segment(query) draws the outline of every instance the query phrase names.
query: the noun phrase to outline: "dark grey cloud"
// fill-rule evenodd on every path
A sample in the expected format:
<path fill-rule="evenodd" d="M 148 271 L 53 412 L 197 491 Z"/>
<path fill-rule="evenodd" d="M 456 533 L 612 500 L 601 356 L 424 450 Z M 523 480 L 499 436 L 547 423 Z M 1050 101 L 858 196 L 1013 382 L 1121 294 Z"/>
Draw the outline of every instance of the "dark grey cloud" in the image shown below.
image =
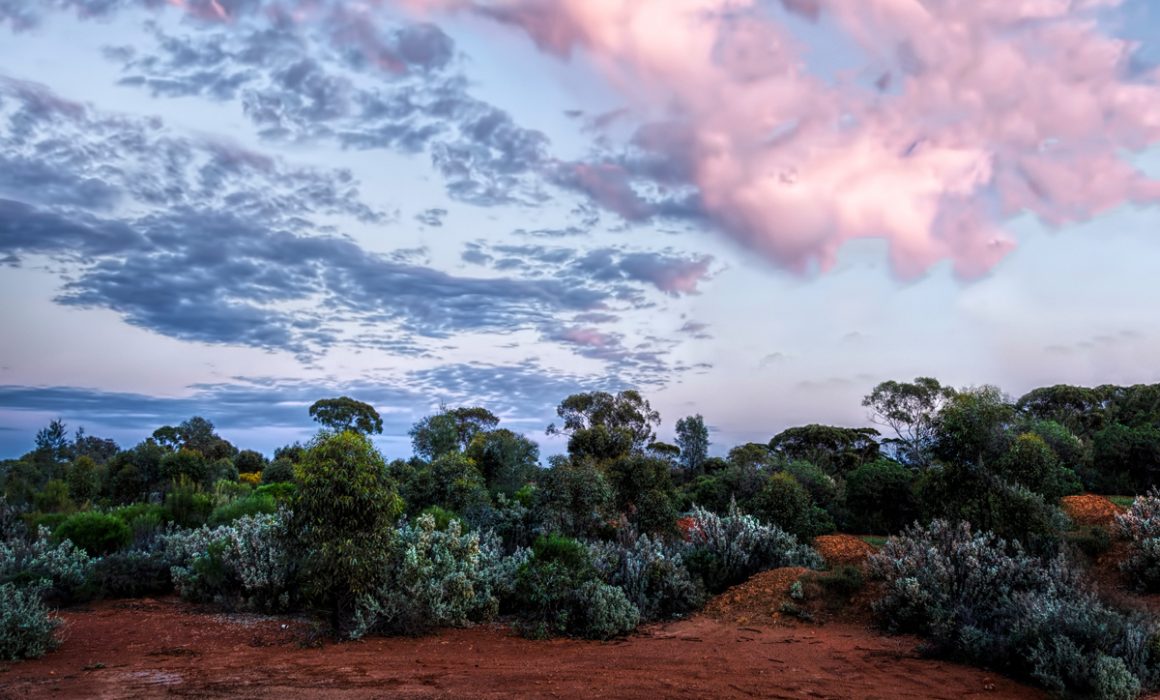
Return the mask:
<path fill-rule="evenodd" d="M 448 210 L 441 208 L 429 208 L 417 214 L 414 218 L 425 226 L 434 227 L 442 227 L 444 220 L 448 214 Z"/>

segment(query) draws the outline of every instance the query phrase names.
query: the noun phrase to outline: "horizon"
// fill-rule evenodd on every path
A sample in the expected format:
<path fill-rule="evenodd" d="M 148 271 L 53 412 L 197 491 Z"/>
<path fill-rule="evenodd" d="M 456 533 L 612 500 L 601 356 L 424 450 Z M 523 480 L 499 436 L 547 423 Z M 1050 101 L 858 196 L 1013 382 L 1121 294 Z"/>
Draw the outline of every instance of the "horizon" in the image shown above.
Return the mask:
<path fill-rule="evenodd" d="M 236 446 L 265 452 L 315 434 L 307 406 L 343 394 L 375 405 L 385 422 L 378 445 L 391 458 L 411 451 L 407 428 L 442 404 L 484 406 L 553 455 L 565 444 L 543 434 L 560 400 L 579 391 L 639 389 L 663 417 L 658 436 L 670 441 L 675 420 L 699 412 L 711 427 L 715 451 L 805 424 L 871 426 L 860 400 L 880 381 L 930 376 L 954 387 L 994 384 L 1015 398 L 1038 386 L 1160 382 L 1156 260 L 1160 260 L 1160 41 L 1160 9 L 1144 0 L 930 3 L 920 12 L 886 0 L 847 5 L 823 0 L 606 0 L 368 0 L 57 0 L 28 7 L 0 1 L 0 287 L 7 302 L 0 315 L 0 455 L 16 457 L 32 449 L 34 433 L 54 418 L 130 447 L 158 427 L 202 415 Z"/>

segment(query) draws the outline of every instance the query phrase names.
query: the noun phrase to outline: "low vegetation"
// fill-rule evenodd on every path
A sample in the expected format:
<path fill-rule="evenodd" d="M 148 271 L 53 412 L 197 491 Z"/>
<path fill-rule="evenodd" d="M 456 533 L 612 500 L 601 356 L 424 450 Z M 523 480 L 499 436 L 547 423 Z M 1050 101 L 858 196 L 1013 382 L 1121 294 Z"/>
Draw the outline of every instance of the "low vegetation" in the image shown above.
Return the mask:
<path fill-rule="evenodd" d="M 412 427 L 413 456 L 387 461 L 371 442 L 383 423 L 373 407 L 346 397 L 319 401 L 309 410 L 322 429 L 308 444 L 285 445 L 270 456 L 232 446 L 204 417 L 161 428 L 129 450 L 53 422 L 38 434 L 34 451 L 0 464 L 0 658 L 19 659 L 45 654 L 59 641 L 53 609 L 97 598 L 177 593 L 186 599 L 260 613 L 310 612 L 326 622 L 337 637 L 419 633 L 503 618 L 530 638 L 565 635 L 604 640 L 629 633 L 641 623 L 692 614 L 712 596 L 765 570 L 798 566 L 821 571 L 798 581 L 786 605 L 805 620 L 812 595 L 837 605 L 872 594 L 882 628 L 921 634 L 930 653 L 990 667 L 1062 695 L 1129 698 L 1160 684 L 1160 642 L 1154 622 L 1103 600 L 1085 569 L 1107 553 L 1125 550 L 1123 580 L 1142 593 L 1160 591 L 1160 493 L 1153 490 L 1160 465 L 1160 387 L 1047 387 L 1013 401 L 993 387 L 951 389 L 930 378 L 877 385 L 863 402 L 879 429 L 809 425 L 784 430 L 766 443 L 743 443 L 710 457 L 710 433 L 700 415 L 678 420 L 675 446 L 656 441 L 660 417 L 636 391 L 579 393 L 562 400 L 549 432 L 567 439 L 567 453 L 541 462 L 538 447 L 482 407 L 445 408 Z M 1059 507 L 1061 498 L 1092 491 L 1143 494 L 1118 501 L 1126 510 L 1109 523 L 1072 522 Z M 880 549 L 866 568 L 844 562 L 829 571 L 810 541 L 832 532 L 853 532 Z"/>

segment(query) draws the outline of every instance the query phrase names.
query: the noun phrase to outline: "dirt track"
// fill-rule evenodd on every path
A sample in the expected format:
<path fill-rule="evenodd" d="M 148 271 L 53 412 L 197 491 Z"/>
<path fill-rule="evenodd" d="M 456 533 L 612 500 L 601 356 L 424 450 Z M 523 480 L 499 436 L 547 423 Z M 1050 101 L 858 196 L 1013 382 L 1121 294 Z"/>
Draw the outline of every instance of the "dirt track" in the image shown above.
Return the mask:
<path fill-rule="evenodd" d="M 64 646 L 41 659 L 0 665 L 0 698 L 50 697 L 57 698 L 201 697 L 294 698 L 491 698 L 516 696 L 538 698 L 825 698 L 1042 698 L 1036 691 L 985 671 L 916 657 L 914 638 L 884 637 L 858 625 L 740 627 L 703 617 L 648 627 L 625 641 L 602 643 L 570 640 L 524 641 L 501 626 L 449 631 L 418 639 L 373 639 L 318 648 L 302 647 L 308 628 L 295 620 L 206 613 L 173 599 L 103 603 L 63 613 L 68 624 Z"/>

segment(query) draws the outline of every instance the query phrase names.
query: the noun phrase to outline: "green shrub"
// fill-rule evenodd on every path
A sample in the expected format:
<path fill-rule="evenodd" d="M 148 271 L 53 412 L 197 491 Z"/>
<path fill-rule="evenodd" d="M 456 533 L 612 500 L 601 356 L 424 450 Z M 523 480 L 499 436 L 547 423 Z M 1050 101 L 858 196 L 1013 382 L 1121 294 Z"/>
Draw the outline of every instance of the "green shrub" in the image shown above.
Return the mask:
<path fill-rule="evenodd" d="M 136 503 L 114 509 L 111 514 L 117 517 L 127 524 L 131 532 L 131 541 L 134 547 L 142 547 L 150 545 L 162 529 L 166 519 L 166 512 L 163 506 L 158 504 Z"/>
<path fill-rule="evenodd" d="M 275 513 L 278 509 L 277 503 L 271 495 L 255 493 L 219 506 L 212 511 L 207 521 L 207 525 L 211 527 L 226 524 L 245 516 L 250 516 Z"/>
<path fill-rule="evenodd" d="M 294 463 L 288 458 L 283 457 L 273 461 L 262 470 L 262 484 L 292 483 L 296 481 Z"/>
<path fill-rule="evenodd" d="M 366 436 L 348 431 L 340 434 L 322 433 L 311 445 L 299 467 L 300 484 L 294 502 L 294 526 L 303 554 L 304 581 L 308 595 L 328 613 L 335 633 L 347 635 L 354 631 L 357 602 L 377 593 L 384 583 L 391 554 L 391 539 L 396 518 L 402 513 L 403 506 L 381 456 Z"/>
<path fill-rule="evenodd" d="M 35 494 L 34 501 L 37 510 L 44 512 L 70 512 L 76 507 L 70 497 L 68 484 L 64 480 L 51 479 Z"/>
<path fill-rule="evenodd" d="M 914 520 L 917 515 L 917 507 L 913 491 L 915 472 L 899 463 L 888 460 L 879 460 L 861 466 L 849 473 L 846 482 L 846 505 L 856 531 L 878 534 L 887 534 L 897 532 Z"/>
<path fill-rule="evenodd" d="M 606 638 L 630 631 L 639 621 L 639 613 L 620 589 L 605 584 L 598 579 L 586 547 L 575 540 L 555 535 L 538 538 L 533 544 L 531 557 L 517 570 L 514 596 L 520 615 L 518 628 L 524 635 L 537 638 L 566 634 L 595 638 Z"/>
<path fill-rule="evenodd" d="M 180 478 L 173 485 L 170 491 L 165 498 L 165 516 L 167 520 L 183 528 L 192 528 L 199 527 L 204 524 L 214 508 L 214 504 L 212 496 L 204 492 L 201 486 L 187 478 Z"/>
<path fill-rule="evenodd" d="M 691 573 L 700 577 L 708 592 L 718 592 L 766 569 L 788 566 L 822 567 L 822 558 L 811 548 L 799 543 L 796 538 L 777 527 L 763 524 L 755 518 L 740 513 L 733 503 L 727 516 L 722 516 L 696 507 L 692 514 L 693 524 L 689 532 L 689 541 L 685 549 L 684 560 Z"/>
<path fill-rule="evenodd" d="M 430 506 L 423 510 L 416 522 L 424 516 L 430 516 L 434 519 L 435 529 L 442 531 L 446 531 L 453 521 L 458 522 L 462 525 L 463 521 L 462 517 L 455 513 L 439 506 Z"/>
<path fill-rule="evenodd" d="M 256 488 L 254 492 L 257 495 L 270 495 L 278 504 L 287 504 L 292 501 L 297 491 L 297 487 L 295 483 L 289 482 L 274 482 L 272 483 L 264 483 Z"/>
<path fill-rule="evenodd" d="M 1045 561 L 1027 554 L 1017 542 L 1008 542 L 990 533 L 973 532 L 967 523 L 952 525 L 936 519 L 928 528 L 913 527 L 887 542 L 880 553 L 870 556 L 871 570 L 886 580 L 888 592 L 875 606 L 882 623 L 893 630 L 915 632 L 929 638 L 934 653 L 997 668 L 1058 693 L 1105 698 L 1132 697 L 1138 689 L 1152 687 L 1160 676 L 1159 659 L 1151 650 L 1158 630 L 1155 623 L 1109 609 L 1085 586 L 1078 572 L 1062 555 Z"/>
<path fill-rule="evenodd" d="M 1099 526 L 1091 526 L 1070 535 L 1068 539 L 1080 552 L 1089 557 L 1094 558 L 1108 551 L 1112 544 L 1110 534 L 1106 528 Z"/>
<path fill-rule="evenodd" d="M 791 475 L 781 471 L 769 477 L 755 497 L 749 503 L 749 508 L 754 515 L 764 522 L 771 524 L 801 539 L 809 539 L 815 536 L 834 531 L 834 524 L 827 513 L 815 504 L 808 491 Z"/>
<path fill-rule="evenodd" d="M 43 603 L 40 591 L 35 587 L 21 589 L 10 583 L 0 584 L 0 660 L 7 661 L 38 657 L 59 645 L 54 633 L 61 623 L 57 618 L 51 615 Z"/>
<path fill-rule="evenodd" d="M 169 562 L 162 553 L 131 550 L 116 552 L 95 561 L 91 574 L 91 579 L 102 597 L 111 598 L 132 598 L 165 594 L 173 590 L 173 585 Z"/>
<path fill-rule="evenodd" d="M 117 516 L 90 511 L 72 514 L 57 528 L 54 534 L 58 540 L 69 540 L 92 556 L 100 556 L 108 554 L 128 545 L 132 537 L 131 529 Z"/>

